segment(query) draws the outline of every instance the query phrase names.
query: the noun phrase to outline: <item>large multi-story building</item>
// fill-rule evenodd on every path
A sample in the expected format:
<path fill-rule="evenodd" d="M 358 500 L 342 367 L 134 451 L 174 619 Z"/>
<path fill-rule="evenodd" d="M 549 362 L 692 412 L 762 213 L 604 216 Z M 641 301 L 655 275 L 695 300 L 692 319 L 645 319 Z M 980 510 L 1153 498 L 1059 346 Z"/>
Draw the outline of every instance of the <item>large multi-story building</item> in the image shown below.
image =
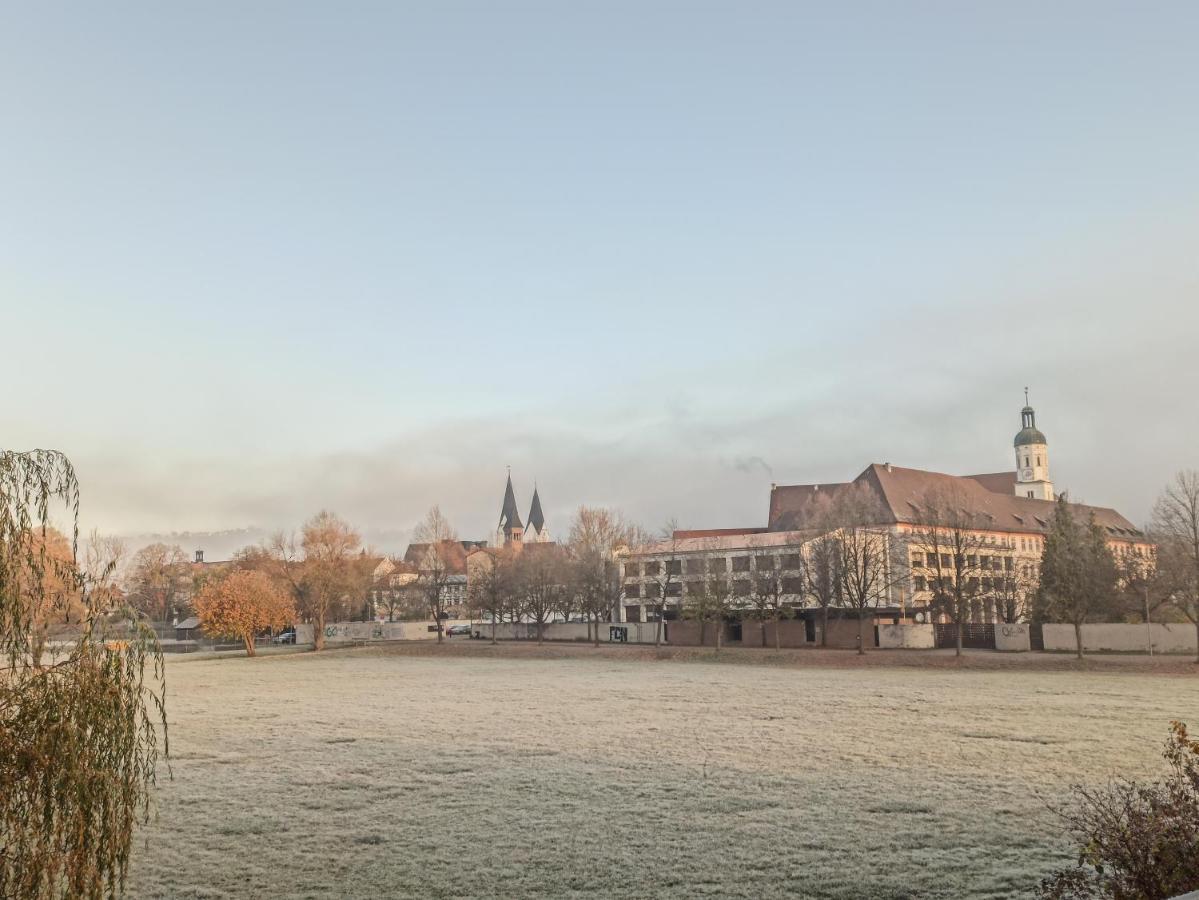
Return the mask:
<path fill-rule="evenodd" d="M 1035 412 L 1027 403 L 1021 412 L 1022 426 L 1013 443 L 1016 468 L 1011 471 L 962 476 L 874 463 L 848 483 L 772 485 L 766 527 L 677 532 L 671 540 L 630 550 L 624 561 L 625 593 L 621 616 L 636 621 L 658 609 L 665 588 L 667 616 L 684 602 L 689 591 L 711 590 L 710 570 L 728 571 L 729 592 L 734 604 L 750 595 L 758 569 L 781 570 L 791 605 L 807 605 L 798 572 L 813 538 L 846 523 L 829 513 L 852 494 L 865 517 L 854 525 L 868 525 L 888 544 L 886 555 L 893 570 L 884 580 L 886 588 L 872 604 L 901 619 L 917 611 L 932 616 L 933 593 L 928 551 L 920 537 L 929 531 L 929 504 L 951 498 L 959 522 L 970 522 L 973 589 L 979 597 L 975 614 L 980 621 L 997 621 L 999 602 L 1005 593 L 1035 585 L 1041 553 L 1053 514 L 1056 496 L 1050 474 L 1047 438 L 1035 425 Z M 1096 521 L 1117 558 L 1152 558 L 1153 545 L 1141 531 L 1114 509 L 1072 503 L 1077 518 Z M 665 565 L 677 569 L 678 580 L 662 578 Z"/>

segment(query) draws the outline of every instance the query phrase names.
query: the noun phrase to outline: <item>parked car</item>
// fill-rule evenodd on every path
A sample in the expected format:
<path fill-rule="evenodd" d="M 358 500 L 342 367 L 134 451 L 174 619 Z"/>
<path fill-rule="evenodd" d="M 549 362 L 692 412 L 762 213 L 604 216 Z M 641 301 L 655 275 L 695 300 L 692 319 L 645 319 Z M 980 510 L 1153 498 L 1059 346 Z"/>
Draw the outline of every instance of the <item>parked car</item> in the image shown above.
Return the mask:
<path fill-rule="evenodd" d="M 294 630 L 287 630 L 276 635 L 271 640 L 272 644 L 296 644 L 296 634 Z"/>
<path fill-rule="evenodd" d="M 447 636 L 464 635 L 469 636 L 471 633 L 471 629 L 470 625 L 459 624 L 459 625 L 450 626 L 446 632 Z"/>

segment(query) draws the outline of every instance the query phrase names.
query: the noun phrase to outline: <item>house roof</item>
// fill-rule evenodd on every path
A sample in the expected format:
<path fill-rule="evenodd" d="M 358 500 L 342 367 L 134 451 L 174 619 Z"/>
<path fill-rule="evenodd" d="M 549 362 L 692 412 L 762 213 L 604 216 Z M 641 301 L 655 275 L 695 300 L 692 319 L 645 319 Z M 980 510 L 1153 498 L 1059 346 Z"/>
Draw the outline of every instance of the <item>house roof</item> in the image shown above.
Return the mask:
<path fill-rule="evenodd" d="M 465 572 L 465 561 L 468 550 L 481 542 L 447 540 L 440 543 L 444 548 L 445 565 L 450 572 L 457 573 Z M 428 543 L 413 543 L 408 545 L 404 557 L 404 562 L 415 567 L 419 566 L 430 546 Z"/>
<path fill-rule="evenodd" d="M 179 622 L 175 626 L 176 629 L 181 629 L 186 630 L 198 628 L 200 624 L 199 618 L 195 616 L 191 616 Z"/>
<path fill-rule="evenodd" d="M 888 524 L 917 523 L 920 517 L 920 505 L 930 493 L 951 491 L 967 503 L 969 512 L 984 519 L 989 530 L 1017 533 L 1045 533 L 1053 514 L 1055 501 L 1021 497 L 1000 488 L 1000 477 L 1007 478 L 1007 473 L 973 476 L 957 476 L 884 464 L 872 464 L 852 482 L 840 484 L 776 486 L 772 491 L 770 505 L 770 527 L 781 530 L 816 526 L 827 503 L 850 485 L 865 484 L 880 499 L 884 521 Z M 1094 515 L 1096 522 L 1115 538 L 1127 540 L 1144 540 L 1144 534 L 1114 509 L 1072 503 L 1073 508 L 1084 517 Z"/>

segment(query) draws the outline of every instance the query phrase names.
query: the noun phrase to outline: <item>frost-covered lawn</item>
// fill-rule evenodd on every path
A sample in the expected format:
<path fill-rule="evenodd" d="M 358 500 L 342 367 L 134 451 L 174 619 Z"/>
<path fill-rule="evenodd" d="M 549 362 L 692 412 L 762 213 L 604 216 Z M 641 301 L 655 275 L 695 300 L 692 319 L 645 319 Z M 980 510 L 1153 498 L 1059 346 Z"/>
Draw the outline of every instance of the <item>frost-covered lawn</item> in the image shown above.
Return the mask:
<path fill-rule="evenodd" d="M 1069 853 L 1044 805 L 1073 780 L 1142 773 L 1153 765 L 1169 719 L 1181 716 L 1199 724 L 1199 679 L 1134 674 L 776 667 L 580 657 L 559 659 L 414 656 L 373 649 L 270 657 L 172 660 L 168 667 L 173 779 L 159 783 L 159 819 L 136 852 L 129 893 L 135 897 L 460 897 L 615 896 L 1004 897 L 1021 895 Z"/>

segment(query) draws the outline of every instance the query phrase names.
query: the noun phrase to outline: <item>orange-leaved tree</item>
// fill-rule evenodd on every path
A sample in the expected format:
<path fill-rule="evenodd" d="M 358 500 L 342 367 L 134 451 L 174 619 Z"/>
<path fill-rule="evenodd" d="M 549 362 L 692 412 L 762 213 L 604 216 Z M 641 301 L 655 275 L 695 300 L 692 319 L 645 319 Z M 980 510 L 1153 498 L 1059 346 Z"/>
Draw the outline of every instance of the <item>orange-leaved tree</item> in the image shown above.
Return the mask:
<path fill-rule="evenodd" d="M 235 570 L 223 579 L 208 584 L 195 599 L 194 604 L 203 630 L 209 635 L 239 639 L 244 643 L 248 656 L 255 656 L 254 636 L 267 629 L 278 629 L 295 621 L 296 613 L 293 599 L 268 576 L 262 572 L 250 570 Z"/>

